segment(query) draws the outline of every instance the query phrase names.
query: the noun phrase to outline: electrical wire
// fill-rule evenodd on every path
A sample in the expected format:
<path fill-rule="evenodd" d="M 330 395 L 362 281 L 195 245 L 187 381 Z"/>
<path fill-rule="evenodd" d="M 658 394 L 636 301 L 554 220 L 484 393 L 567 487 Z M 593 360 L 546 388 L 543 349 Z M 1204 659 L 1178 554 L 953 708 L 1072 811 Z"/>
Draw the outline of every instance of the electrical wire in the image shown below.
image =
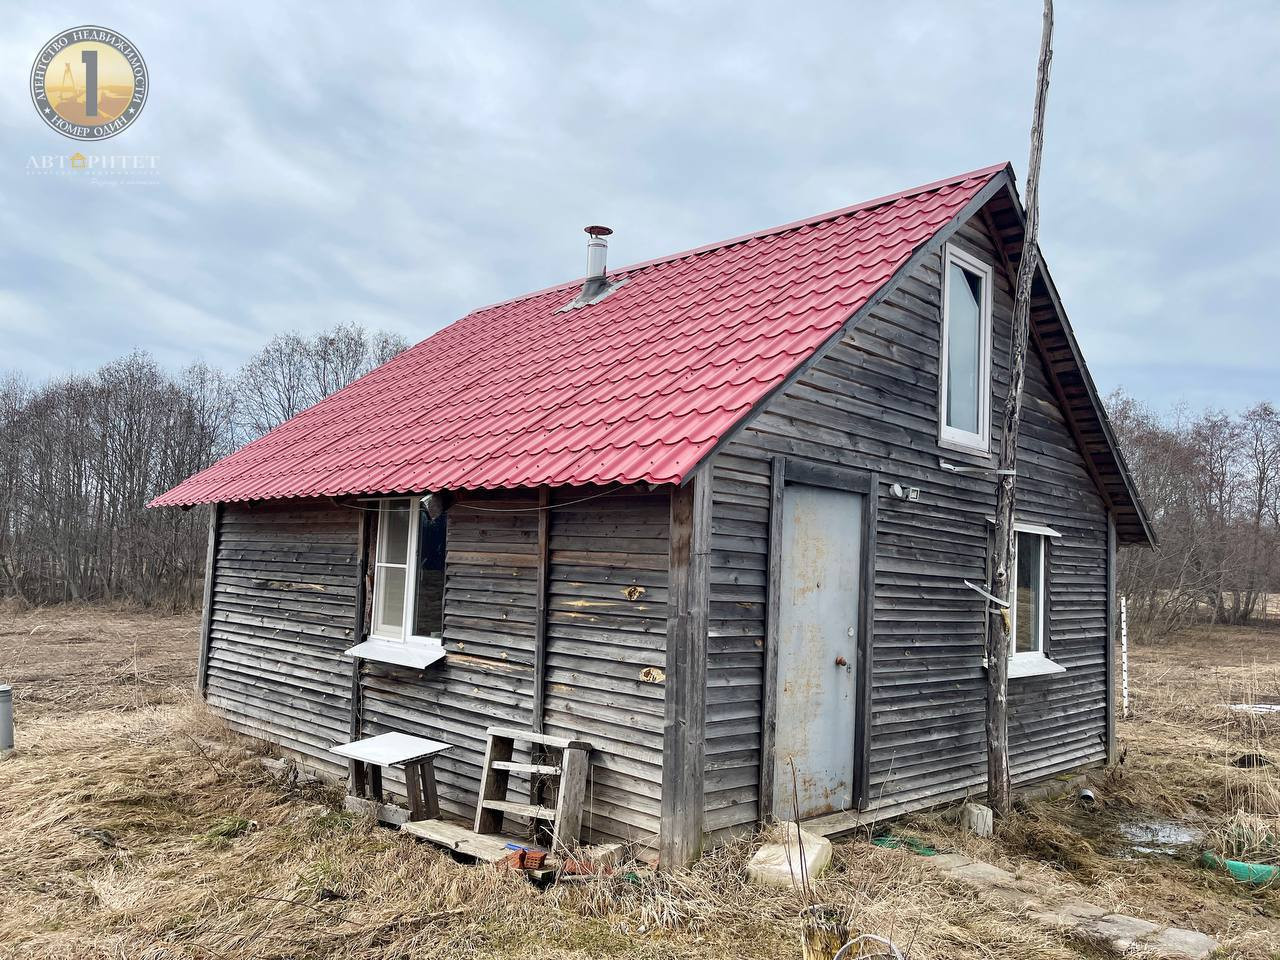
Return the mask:
<path fill-rule="evenodd" d="M 502 514 L 509 513 L 534 513 L 571 507 L 623 492 L 624 488 L 615 488 L 575 500 L 541 506 L 509 508 L 484 507 L 477 504 L 465 502 L 456 503 L 449 509 Z M 340 500 L 331 495 L 328 499 L 337 506 L 369 512 L 378 512 L 381 506 L 364 506 L 358 503 Z M 384 499 L 406 498 L 415 495 L 405 494 L 388 494 Z"/>

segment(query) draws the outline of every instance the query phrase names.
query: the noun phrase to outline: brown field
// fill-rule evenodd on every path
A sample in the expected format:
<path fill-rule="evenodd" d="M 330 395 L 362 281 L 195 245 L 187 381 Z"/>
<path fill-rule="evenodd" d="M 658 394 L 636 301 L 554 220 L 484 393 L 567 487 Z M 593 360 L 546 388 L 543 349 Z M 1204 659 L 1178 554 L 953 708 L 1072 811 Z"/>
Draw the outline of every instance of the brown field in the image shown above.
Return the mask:
<path fill-rule="evenodd" d="M 337 791 L 281 782 L 263 771 L 256 746 L 225 732 L 191 697 L 197 620 L 88 608 L 0 611 L 0 679 L 14 684 L 20 750 L 0 763 L 0 957 L 186 958 L 619 957 L 798 957 L 798 895 L 756 890 L 741 880 L 747 845 L 706 857 L 693 871 L 666 878 L 644 873 L 540 890 L 517 877 L 457 863 L 432 849 L 337 811 Z M 1204 630 L 1134 650 L 1133 718 L 1120 724 L 1124 763 L 1091 777 L 1099 808 L 1088 814 L 1069 798 L 1028 804 L 1002 826 L 996 839 L 980 841 L 959 833 L 943 813 L 898 826 L 944 848 L 964 850 L 1108 908 L 1211 932 L 1224 940 L 1226 957 L 1280 957 L 1280 891 L 1248 889 L 1193 863 L 1193 848 L 1143 856 L 1124 843 L 1123 826 L 1153 819 L 1215 831 L 1252 825 L 1257 856 L 1274 856 L 1265 835 L 1280 836 L 1280 767 L 1237 768 L 1229 762 L 1247 751 L 1280 760 L 1280 715 L 1258 720 L 1218 706 L 1243 700 L 1280 703 L 1280 631 Z M 860 930 L 893 937 L 915 960 L 1097 958 L 1089 947 L 1033 926 L 1016 913 L 993 908 L 929 869 L 924 858 L 855 840 L 837 845 L 836 868 L 816 883 L 819 900 L 851 909 Z"/>

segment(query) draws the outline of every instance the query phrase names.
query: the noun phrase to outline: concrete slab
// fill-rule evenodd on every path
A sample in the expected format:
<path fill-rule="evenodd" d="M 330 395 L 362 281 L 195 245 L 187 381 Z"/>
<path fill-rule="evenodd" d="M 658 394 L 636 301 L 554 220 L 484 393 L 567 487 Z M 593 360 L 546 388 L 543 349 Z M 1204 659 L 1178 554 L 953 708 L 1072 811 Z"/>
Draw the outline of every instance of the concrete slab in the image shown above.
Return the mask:
<path fill-rule="evenodd" d="M 984 862 L 975 861 L 968 864 L 944 869 L 944 873 L 957 879 L 963 880 L 979 887 L 988 889 L 992 887 L 1001 886 L 1011 887 L 1016 883 L 1016 879 L 1012 873 Z"/>
<path fill-rule="evenodd" d="M 804 877 L 816 878 L 830 865 L 833 855 L 832 841 L 822 836 L 797 827 L 793 821 L 782 825 L 783 838 L 780 842 L 764 844 L 747 864 L 746 873 L 750 880 L 758 885 L 802 888 Z"/>
<path fill-rule="evenodd" d="M 1220 945 L 1214 938 L 1195 931 L 1163 926 L 1140 918 L 1105 911 L 1097 905 L 1078 899 L 1060 900 L 1056 891 L 1030 880 L 1019 879 L 1014 874 L 990 864 L 957 854 L 944 854 L 928 859 L 943 875 L 966 882 L 986 901 L 1002 908 L 1020 912 L 1043 927 L 1063 931 L 1105 947 L 1119 956 L 1134 951 L 1171 960 L 1206 960 Z"/>
<path fill-rule="evenodd" d="M 935 856 L 929 859 L 929 863 L 937 869 L 948 871 L 954 868 L 972 864 L 974 861 L 970 858 L 958 853 L 946 853 Z"/>
<path fill-rule="evenodd" d="M 1142 948 L 1154 948 L 1164 956 L 1170 958 L 1189 958 L 1189 960 L 1206 960 L 1220 945 L 1217 940 L 1205 934 L 1181 928 L 1169 927 L 1142 941 Z"/>
<path fill-rule="evenodd" d="M 1122 954 L 1134 948 L 1140 940 L 1162 929 L 1159 925 L 1149 921 L 1121 914 L 1107 914 L 1102 917 L 1086 921 L 1076 928 L 1081 934 L 1109 947 L 1115 952 Z"/>
<path fill-rule="evenodd" d="M 1030 912 L 1029 916 L 1040 925 L 1062 931 L 1073 931 L 1088 921 L 1103 916 L 1106 912 L 1101 908 L 1083 901 L 1069 900 L 1064 902 L 1050 902 L 1042 910 Z"/>

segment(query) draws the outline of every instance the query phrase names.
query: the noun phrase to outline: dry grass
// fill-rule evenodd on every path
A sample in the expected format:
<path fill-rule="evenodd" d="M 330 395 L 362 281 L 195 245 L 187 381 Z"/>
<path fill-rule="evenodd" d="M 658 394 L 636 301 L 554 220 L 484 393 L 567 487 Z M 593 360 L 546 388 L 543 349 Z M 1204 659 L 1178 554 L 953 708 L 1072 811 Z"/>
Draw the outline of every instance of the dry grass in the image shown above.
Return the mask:
<path fill-rule="evenodd" d="M 20 751 L 0 765 L 0 957 L 97 958 L 359 958 L 528 956 L 669 958 L 798 956 L 799 894 L 754 889 L 742 880 L 746 844 L 706 857 L 695 869 L 675 876 L 618 875 L 542 890 L 491 868 L 466 867 L 427 846 L 337 811 L 335 792 L 278 782 L 264 771 L 255 746 L 224 732 L 189 696 L 196 620 L 111 611 L 60 609 L 0 615 L 0 670 L 16 685 Z M 1227 822 L 1240 798 L 1269 798 L 1275 770 L 1219 770 L 1236 737 L 1253 736 L 1259 752 L 1280 753 L 1273 729 L 1245 730 L 1248 720 L 1212 711 L 1182 716 L 1190 690 L 1231 689 L 1239 671 L 1260 671 L 1257 690 L 1270 681 L 1241 637 L 1222 676 L 1206 675 L 1191 644 L 1144 651 L 1135 669 L 1140 720 L 1122 725 L 1128 756 L 1121 775 L 1097 783 L 1108 813 L 1131 807 Z M 1234 957 L 1274 956 L 1276 895 L 1244 890 L 1208 870 L 1109 856 L 1104 840 L 1083 840 L 1069 803 L 1030 806 L 989 842 L 961 836 L 942 817 L 916 821 L 934 842 L 967 849 L 1069 893 L 1111 906 L 1228 935 Z M 1094 956 L 1085 948 L 984 904 L 910 853 L 854 842 L 838 845 L 835 868 L 815 883 L 817 900 L 849 910 L 856 928 L 910 945 L 911 960 L 1014 957 L 1037 960 Z"/>
<path fill-rule="evenodd" d="M 947 814 L 916 818 L 910 826 L 917 832 L 1030 877 L 1040 878 L 1110 909 L 1211 933 L 1224 940 L 1226 956 L 1251 960 L 1280 958 L 1280 889 L 1250 889 L 1196 863 L 1200 848 L 1232 844 L 1236 852 L 1266 856 L 1268 838 L 1280 837 L 1280 766 L 1237 767 L 1232 761 L 1251 753 L 1280 763 L 1280 714 L 1256 716 L 1224 709 L 1224 703 L 1280 703 L 1280 631 L 1204 628 L 1132 650 L 1130 719 L 1119 721 L 1118 738 L 1123 762 L 1108 771 L 1094 771 L 1089 779 L 1099 803 L 1087 810 L 1072 797 L 1026 804 L 998 830 L 998 837 L 983 841 L 962 834 Z M 1123 828 L 1155 821 L 1204 832 L 1205 840 L 1189 843 L 1172 855 L 1136 853 Z"/>

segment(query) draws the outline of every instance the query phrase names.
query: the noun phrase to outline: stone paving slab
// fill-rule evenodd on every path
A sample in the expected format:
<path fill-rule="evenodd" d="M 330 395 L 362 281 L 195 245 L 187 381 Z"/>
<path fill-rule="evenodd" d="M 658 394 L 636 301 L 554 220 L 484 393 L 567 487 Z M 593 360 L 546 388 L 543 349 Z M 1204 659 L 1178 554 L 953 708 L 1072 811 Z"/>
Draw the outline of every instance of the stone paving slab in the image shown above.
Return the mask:
<path fill-rule="evenodd" d="M 1171 955 L 1191 957 L 1197 960 L 1206 960 L 1219 946 L 1218 940 L 1199 932 L 1171 927 L 1163 930 L 1148 941 L 1159 949 L 1169 951 Z"/>
<path fill-rule="evenodd" d="M 1056 891 L 1032 881 L 1020 879 L 1004 869 L 957 854 L 941 854 L 925 860 L 944 875 L 967 884 L 987 900 L 1003 908 L 1023 913 L 1039 924 L 1097 944 L 1120 956 L 1140 951 L 1146 956 L 1156 956 L 1173 960 L 1206 960 L 1219 946 L 1218 940 L 1201 933 L 1176 927 L 1168 927 L 1140 918 L 1108 912 L 1094 904 L 1078 899 L 1062 899 Z"/>
<path fill-rule="evenodd" d="M 1098 918 L 1084 920 L 1075 929 L 1076 933 L 1101 945 L 1111 947 L 1115 952 L 1123 954 L 1136 948 L 1143 939 L 1159 932 L 1163 929 L 1159 924 L 1131 916 L 1119 914 L 1108 914 Z"/>

